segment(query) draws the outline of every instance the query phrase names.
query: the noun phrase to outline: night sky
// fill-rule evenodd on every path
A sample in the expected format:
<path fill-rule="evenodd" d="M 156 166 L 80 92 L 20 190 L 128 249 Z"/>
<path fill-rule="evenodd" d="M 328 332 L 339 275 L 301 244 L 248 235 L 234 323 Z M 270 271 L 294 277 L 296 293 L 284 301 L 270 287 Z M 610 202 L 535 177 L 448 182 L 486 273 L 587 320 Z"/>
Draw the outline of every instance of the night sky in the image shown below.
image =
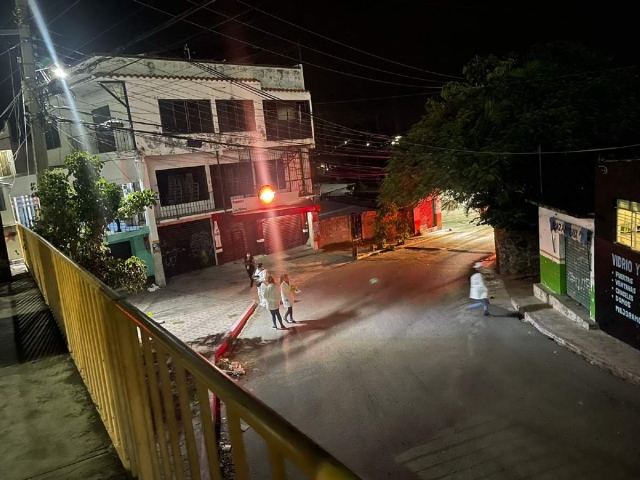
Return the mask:
<path fill-rule="evenodd" d="M 249 25 L 231 21 L 216 28 L 222 33 L 251 44 L 247 45 L 181 22 L 124 51 L 129 54 L 158 51 L 163 55 L 182 56 L 184 37 L 204 32 L 187 41 L 194 58 L 234 62 L 293 65 L 300 56 L 305 64 L 305 76 L 318 116 L 352 127 L 376 133 L 397 134 L 404 132 L 419 119 L 430 87 L 439 86 L 450 78 L 427 73 L 423 70 L 460 76 L 462 66 L 473 56 L 492 53 L 500 55 L 523 51 L 534 44 L 560 40 L 572 40 L 609 53 L 619 65 L 635 65 L 638 61 L 637 19 L 631 8 L 632 2 L 598 2 L 558 1 L 518 2 L 397 0 L 393 2 L 338 1 L 246 0 L 250 5 L 350 46 L 420 69 L 411 69 L 366 55 L 275 19 L 236 0 L 219 0 L 209 6 L 212 11 L 201 10 L 188 19 L 210 28 L 232 16 L 246 12 L 237 19 Z M 76 50 L 85 54 L 110 52 L 141 33 L 167 20 L 168 16 L 130 0 L 41 0 L 40 5 L 48 22 L 60 16 L 50 24 L 51 35 L 65 61 L 72 63 L 82 57 Z M 140 0 L 176 15 L 192 6 L 190 2 Z M 13 28 L 11 20 L 12 1 L 5 0 L 0 8 L 0 28 Z M 401 74 L 396 75 L 358 66 L 309 50 L 305 46 L 378 69 Z M 310 64 L 404 86 L 354 78 L 319 68 Z M 0 59 L 0 81 L 8 76 L 8 57 L 5 53 Z M 10 80 L 0 86 L 3 106 L 10 98 Z M 2 51 L 16 43 L 12 37 L 0 37 Z M 252 26 L 299 43 L 301 47 L 257 30 Z M 365 101 L 356 100 L 390 96 L 399 98 Z M 257 46 L 280 53 L 288 58 L 261 50 Z M 91 40 L 110 26 L 109 31 Z"/>

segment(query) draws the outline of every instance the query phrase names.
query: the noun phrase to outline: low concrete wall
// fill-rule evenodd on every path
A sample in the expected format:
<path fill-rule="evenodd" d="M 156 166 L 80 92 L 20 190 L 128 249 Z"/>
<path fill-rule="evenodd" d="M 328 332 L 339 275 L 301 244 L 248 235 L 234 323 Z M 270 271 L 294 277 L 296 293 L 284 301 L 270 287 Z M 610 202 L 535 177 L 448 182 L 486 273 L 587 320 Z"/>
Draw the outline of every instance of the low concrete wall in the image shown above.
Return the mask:
<path fill-rule="evenodd" d="M 502 229 L 494 229 L 496 256 L 497 254 L 497 267 L 500 274 L 505 275 L 539 275 L 540 267 L 539 254 L 538 231 L 528 232 L 509 231 Z"/>

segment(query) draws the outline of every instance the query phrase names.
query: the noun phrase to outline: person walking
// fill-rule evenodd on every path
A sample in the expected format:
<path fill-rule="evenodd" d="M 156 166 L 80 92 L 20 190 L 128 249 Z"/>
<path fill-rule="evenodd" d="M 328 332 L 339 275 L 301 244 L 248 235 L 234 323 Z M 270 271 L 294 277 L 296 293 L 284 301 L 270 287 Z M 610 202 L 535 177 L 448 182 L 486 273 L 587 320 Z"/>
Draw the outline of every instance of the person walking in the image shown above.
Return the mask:
<path fill-rule="evenodd" d="M 286 329 L 283 322 L 279 309 L 280 297 L 280 293 L 273 277 L 269 276 L 266 281 L 266 286 L 264 292 L 265 299 L 267 303 L 267 307 L 271 314 L 274 329 L 277 329 L 276 318 L 277 318 L 279 322 L 282 329 Z"/>
<path fill-rule="evenodd" d="M 283 307 L 287 309 L 284 317 L 284 321 L 290 323 L 297 323 L 293 318 L 294 291 L 295 287 L 292 287 L 290 284 L 289 278 L 287 274 L 283 274 L 280 278 L 280 282 L 281 298 Z M 291 320 L 287 320 L 288 317 Z"/>
<path fill-rule="evenodd" d="M 268 271 L 264 268 L 263 263 L 257 263 L 257 269 L 253 277 L 256 281 L 257 291 L 258 293 L 259 305 L 266 308 L 267 307 L 266 302 L 264 295 L 265 284 L 268 277 Z"/>
<path fill-rule="evenodd" d="M 250 281 L 250 288 L 253 287 L 254 279 L 253 277 L 256 270 L 256 266 L 254 258 L 250 252 L 247 252 L 247 253 L 244 260 L 245 269 L 249 277 Z"/>
<path fill-rule="evenodd" d="M 482 306 L 486 317 L 490 315 L 489 310 L 488 290 L 484 282 L 483 276 L 479 269 L 483 266 L 482 262 L 476 262 L 473 267 L 473 271 L 470 277 L 470 298 L 478 301 L 470 305 L 465 309 L 470 310 Z"/>

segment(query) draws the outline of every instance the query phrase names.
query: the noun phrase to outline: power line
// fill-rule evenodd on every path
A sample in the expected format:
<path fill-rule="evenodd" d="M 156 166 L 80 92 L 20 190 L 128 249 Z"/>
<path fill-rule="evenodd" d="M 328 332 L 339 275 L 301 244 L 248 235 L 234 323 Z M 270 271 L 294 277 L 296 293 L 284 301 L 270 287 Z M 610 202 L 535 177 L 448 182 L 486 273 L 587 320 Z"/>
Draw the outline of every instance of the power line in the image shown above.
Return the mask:
<path fill-rule="evenodd" d="M 304 61 L 302 62 L 297 58 L 282 54 L 266 48 L 258 46 L 232 36 L 225 34 L 221 32 L 217 32 L 210 28 L 189 20 L 182 18 L 180 20 L 208 31 L 210 31 L 224 37 L 259 49 L 293 61 L 325 70 L 359 79 L 398 86 L 402 86 L 414 88 L 433 88 L 420 85 L 405 84 L 366 77 L 359 75 L 346 72 Z M 174 15 L 157 7 L 144 3 L 139 0 L 134 0 L 135 2 L 157 11 L 165 14 L 165 15 L 173 17 Z"/>
<path fill-rule="evenodd" d="M 269 13 L 256 7 L 252 7 L 257 11 L 271 17 L 319 37 L 337 44 L 366 55 L 404 67 L 423 72 L 445 77 L 456 79 L 463 79 L 462 77 L 436 72 L 415 67 L 374 54 L 365 51 L 333 39 L 298 25 Z M 241 0 L 235 0 L 244 6 L 251 7 L 251 5 Z"/>
<path fill-rule="evenodd" d="M 314 105 L 324 105 L 344 103 L 371 101 L 381 100 L 388 99 L 402 98 L 420 96 L 428 95 L 439 94 L 439 92 L 423 92 L 419 93 L 403 95 L 399 95 L 378 97 L 371 98 L 342 100 L 325 102 L 314 102 Z"/>
<path fill-rule="evenodd" d="M 429 82 L 445 83 L 447 82 L 427 79 L 398 73 L 370 66 L 343 58 L 291 40 L 249 24 L 236 19 L 235 21 L 240 24 L 269 35 L 271 36 L 292 44 L 326 56 L 358 66 L 376 71 L 411 79 Z M 206 10 L 227 18 L 230 19 L 230 17 L 207 6 Z M 195 3 L 195 0 L 189 0 L 190 3 Z"/>

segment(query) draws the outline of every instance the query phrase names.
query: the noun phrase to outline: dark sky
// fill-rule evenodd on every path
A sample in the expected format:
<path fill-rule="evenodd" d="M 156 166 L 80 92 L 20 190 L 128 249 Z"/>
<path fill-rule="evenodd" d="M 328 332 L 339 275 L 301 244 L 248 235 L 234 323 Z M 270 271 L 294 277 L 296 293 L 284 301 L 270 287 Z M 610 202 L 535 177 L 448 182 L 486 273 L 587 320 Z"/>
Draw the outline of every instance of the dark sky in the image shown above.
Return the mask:
<path fill-rule="evenodd" d="M 494 53 L 499 55 L 524 51 L 533 44 L 561 40 L 579 41 L 589 47 L 610 53 L 621 66 L 638 64 L 637 20 L 631 9 L 632 2 L 590 2 L 578 1 L 498 2 L 466 0 L 430 1 L 404 0 L 370 2 L 359 0 L 340 1 L 246 0 L 253 6 L 353 47 L 420 69 L 458 76 L 465 62 L 475 55 Z M 202 10 L 188 19 L 211 28 L 226 19 L 222 14 L 233 16 L 249 10 L 238 19 L 250 25 L 332 55 L 413 78 L 385 73 L 350 64 L 270 36 L 234 21 L 218 27 L 220 32 L 253 45 L 246 45 L 210 32 L 205 32 L 188 41 L 194 58 L 275 64 L 293 64 L 300 54 L 303 62 L 378 80 L 420 87 L 394 85 L 354 78 L 305 64 L 305 79 L 313 97 L 315 111 L 321 116 L 348 126 L 387 134 L 402 133 L 420 118 L 428 90 L 424 86 L 436 86 L 446 78 L 374 58 L 326 40 L 249 8 L 236 0 L 218 0 L 209 7 L 216 12 Z M 87 54 L 109 52 L 143 32 L 167 20 L 168 16 L 130 0 L 39 0 L 47 22 L 63 14 L 50 24 L 53 43 Z M 201 30 L 196 26 L 181 22 L 125 50 L 131 54 L 161 50 Z M 161 0 L 140 0 L 174 14 L 187 10 L 192 3 Z M 5 0 L 0 8 L 0 28 L 11 28 L 11 0 Z M 0 57 L 0 81 L 8 76 L 8 58 L 6 54 Z M 78 53 L 59 48 L 58 52 L 69 62 L 81 57 Z M 10 37 L 0 37 L 1 51 L 16 42 Z M 0 86 L 3 105 L 7 100 L 8 80 Z M 354 100 L 388 96 L 404 96 L 394 99 L 363 101 Z M 163 53 L 182 56 L 182 45 Z M 282 53 L 290 59 L 260 50 L 256 46 Z M 109 27 L 113 28 L 88 44 L 84 44 Z M 325 103 L 350 100 L 346 103 Z"/>

